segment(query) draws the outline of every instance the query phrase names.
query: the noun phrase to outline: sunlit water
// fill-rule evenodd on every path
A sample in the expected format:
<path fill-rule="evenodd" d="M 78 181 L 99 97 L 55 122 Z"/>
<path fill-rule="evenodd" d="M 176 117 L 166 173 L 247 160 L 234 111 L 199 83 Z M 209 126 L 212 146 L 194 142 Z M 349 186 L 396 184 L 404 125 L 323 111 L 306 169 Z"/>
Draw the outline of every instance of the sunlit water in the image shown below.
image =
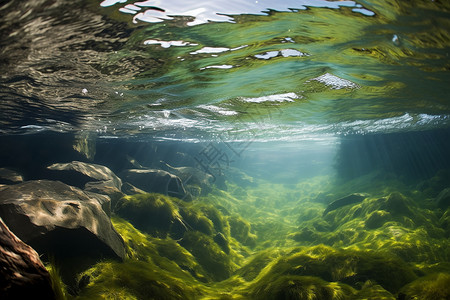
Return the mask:
<path fill-rule="evenodd" d="M 448 4 L 444 1 L 327 1 L 323 0 L 257 1 L 57 1 L 50 5 L 43 1 L 28 3 L 9 1 L 1 6 L 1 67 L 1 129 L 3 133 L 38 131 L 49 129 L 59 131 L 92 131 L 104 136 L 126 136 L 144 134 L 167 138 L 199 140 L 211 139 L 234 140 L 248 139 L 292 141 L 324 135 L 402 131 L 447 127 L 449 120 L 449 21 Z"/>
<path fill-rule="evenodd" d="M 448 192 L 450 177 L 450 0 L 368 0 L 354 1 L 298 0 L 137 1 L 127 0 L 7 0 L 0 3 L 0 202 L 7 201 L 15 189 L 10 174 L 29 182 L 44 179 L 62 182 L 85 190 L 79 193 L 106 193 L 112 200 L 111 222 L 126 243 L 127 258 L 119 263 L 102 257 L 89 271 L 74 261 L 91 261 L 76 250 L 87 246 L 92 253 L 98 250 L 74 239 L 75 248 L 54 255 L 61 262 L 61 271 L 70 293 L 84 299 L 110 298 L 119 299 L 303 299 L 305 286 L 311 299 L 357 299 L 426 299 L 417 295 L 406 287 L 417 278 L 427 278 L 435 285 L 421 290 L 450 295 L 444 287 L 449 287 L 450 214 Z M 169 181 L 144 191 L 166 193 L 135 196 L 138 191 L 122 174 L 131 171 L 167 170 L 179 176 L 176 187 L 185 187 L 183 197 L 170 199 Z M 92 182 L 86 175 L 51 172 L 50 164 L 78 161 L 109 167 L 125 184 L 116 188 L 109 180 Z M 44 262 L 53 256 L 51 243 L 42 242 Z M 37 204 L 47 200 L 38 188 L 21 201 L 37 195 Z M 135 205 L 134 214 L 119 209 Z M 71 202 L 69 212 L 79 207 Z M 10 211 L 0 206 L 1 215 Z"/>

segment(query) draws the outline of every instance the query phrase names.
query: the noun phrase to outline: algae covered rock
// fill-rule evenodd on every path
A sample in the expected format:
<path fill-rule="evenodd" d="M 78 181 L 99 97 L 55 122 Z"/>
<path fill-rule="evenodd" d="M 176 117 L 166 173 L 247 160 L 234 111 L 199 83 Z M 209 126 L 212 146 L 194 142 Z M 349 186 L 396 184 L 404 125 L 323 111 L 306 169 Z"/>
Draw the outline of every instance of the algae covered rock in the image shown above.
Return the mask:
<path fill-rule="evenodd" d="M 368 197 L 368 195 L 366 194 L 358 193 L 355 193 L 351 194 L 336 200 L 330 203 L 327 207 L 323 213 L 323 216 L 327 215 L 329 212 L 348 205 L 362 202 L 364 199 Z"/>
<path fill-rule="evenodd" d="M 230 232 L 232 237 L 233 237 L 241 243 L 248 246 L 252 247 L 256 245 L 256 235 L 251 232 L 251 227 L 250 223 L 238 216 L 229 216 L 228 220 L 230 227 Z"/>
<path fill-rule="evenodd" d="M 403 261 L 395 257 L 379 255 L 368 251 L 344 250 L 337 250 L 327 246 L 318 246 L 312 247 L 297 251 L 293 251 L 290 255 L 279 258 L 264 275 L 259 280 L 263 282 L 268 282 L 273 278 L 277 278 L 285 275 L 308 276 L 318 277 L 329 282 L 338 282 L 347 284 L 355 288 L 361 288 L 366 281 L 369 280 L 377 283 L 390 292 L 395 293 L 404 285 L 414 280 L 416 276 L 411 268 Z"/>
<path fill-rule="evenodd" d="M 408 216 L 412 214 L 410 207 L 414 206 L 414 205 L 411 200 L 407 199 L 405 196 L 398 192 L 393 192 L 386 198 L 384 203 L 383 203 L 382 207 L 385 211 L 389 212 L 394 215 L 404 215 Z"/>
<path fill-rule="evenodd" d="M 97 198 L 79 189 L 57 181 L 39 180 L 37 181 L 29 181 L 19 184 L 10 186 L 0 191 L 0 216 L 15 234 L 25 242 L 29 244 L 40 253 L 52 256 L 61 264 L 62 275 L 67 280 L 71 280 L 74 274 L 102 258 L 123 259 L 125 255 L 124 244 L 122 239 L 115 230 L 109 218 L 101 206 Z"/>
<path fill-rule="evenodd" d="M 158 237 L 166 237 L 171 233 L 175 238 L 180 238 L 187 229 L 186 225 L 180 216 L 178 208 L 169 197 L 159 194 L 154 193 L 152 194 L 139 194 L 131 196 L 125 196 L 117 203 L 114 209 L 116 214 L 128 220 L 137 228 Z"/>
<path fill-rule="evenodd" d="M 381 227 L 382 225 L 390 219 L 390 213 L 383 210 L 378 210 L 373 212 L 372 212 L 365 221 L 365 226 L 370 229 L 373 229 Z"/>
<path fill-rule="evenodd" d="M 402 288 L 398 295 L 398 299 L 403 300 L 413 300 L 417 299 L 430 300 L 445 300 L 450 299 L 450 273 L 435 273 L 422 278 L 420 278 Z"/>
<path fill-rule="evenodd" d="M 386 290 L 381 286 L 373 283 L 369 281 L 367 281 L 359 291 L 350 299 L 355 300 L 381 300 L 379 299 L 386 300 L 394 300 L 396 299 L 393 294 L 392 294 Z"/>
<path fill-rule="evenodd" d="M 253 286 L 250 291 L 250 299 L 259 299 L 276 300 L 281 299 L 298 300 L 311 299 L 336 300 L 348 298 L 349 296 L 353 295 L 354 292 L 352 288 L 344 284 L 332 282 L 327 282 L 317 277 L 290 275 L 283 275 L 285 276 L 276 277 L 272 280 L 264 283 L 264 284 L 259 283 Z"/>
<path fill-rule="evenodd" d="M 193 255 L 213 280 L 218 281 L 224 280 L 231 276 L 231 275 L 234 270 L 233 264 L 230 258 L 211 237 L 197 231 L 187 231 L 183 238 L 179 243 Z"/>
<path fill-rule="evenodd" d="M 155 267 L 155 265 L 146 261 L 136 261 L 128 260 L 123 263 L 113 262 L 102 262 L 95 265 L 94 267 L 83 273 L 84 278 L 89 278 L 89 283 L 85 288 L 81 290 L 77 299 L 137 299 L 161 299 L 182 300 L 197 299 L 202 292 L 197 286 L 193 280 L 188 278 L 185 274 L 165 272 Z"/>
<path fill-rule="evenodd" d="M 52 287 L 52 283 L 49 272 L 45 268 L 40 259 L 38 253 L 12 233 L 0 217 L 0 294 L 1 298 L 6 300 L 25 299 L 34 299 L 38 297 L 42 299 L 57 299 Z"/>

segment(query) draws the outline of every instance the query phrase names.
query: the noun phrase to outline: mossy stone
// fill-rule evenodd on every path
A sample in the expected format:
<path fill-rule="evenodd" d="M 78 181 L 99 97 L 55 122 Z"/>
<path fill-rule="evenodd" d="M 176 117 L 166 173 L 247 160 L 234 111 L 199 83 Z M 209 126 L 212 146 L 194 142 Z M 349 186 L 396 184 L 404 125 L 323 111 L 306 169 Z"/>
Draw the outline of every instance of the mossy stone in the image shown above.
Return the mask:
<path fill-rule="evenodd" d="M 233 269 L 231 260 L 227 255 L 217 244 L 211 237 L 197 231 L 187 231 L 183 238 L 179 243 L 192 254 L 213 280 L 218 281 L 224 280 L 231 276 Z"/>
<path fill-rule="evenodd" d="M 403 215 L 407 216 L 412 214 L 408 204 L 412 204 L 405 196 L 398 192 L 394 192 L 389 195 L 385 201 L 384 206 L 383 204 L 382 209 L 395 215 Z"/>
<path fill-rule="evenodd" d="M 280 277 L 274 278 L 270 281 L 262 283 L 261 282 L 254 286 L 252 288 L 250 295 L 251 299 L 259 299 L 276 300 L 280 299 L 295 300 L 313 299 L 330 300 L 344 299 L 353 294 L 353 290 L 351 287 L 338 283 L 330 283 L 316 277 L 306 276 L 286 275 Z"/>
<path fill-rule="evenodd" d="M 228 220 L 230 228 L 230 232 L 231 236 L 235 238 L 238 241 L 243 244 L 251 247 L 255 246 L 256 242 L 256 235 L 252 233 L 251 232 L 251 224 L 240 217 L 235 215 L 228 217 Z"/>
<path fill-rule="evenodd" d="M 435 273 L 422 278 L 420 278 L 414 281 L 402 288 L 399 294 L 398 299 L 405 300 L 413 300 L 417 299 L 432 300 L 446 300 L 450 299 L 450 273 Z"/>
<path fill-rule="evenodd" d="M 383 210 L 379 210 L 375 211 L 370 214 L 365 222 L 365 227 L 369 229 L 375 229 L 380 227 L 386 222 L 390 219 L 390 213 Z"/>
<path fill-rule="evenodd" d="M 130 221 L 135 227 L 158 237 L 166 237 L 171 229 L 172 225 L 179 220 L 179 213 L 177 208 L 171 200 L 170 198 L 161 194 L 152 193 L 150 194 L 138 194 L 131 196 L 124 196 L 117 204 L 115 210 L 116 214 Z"/>

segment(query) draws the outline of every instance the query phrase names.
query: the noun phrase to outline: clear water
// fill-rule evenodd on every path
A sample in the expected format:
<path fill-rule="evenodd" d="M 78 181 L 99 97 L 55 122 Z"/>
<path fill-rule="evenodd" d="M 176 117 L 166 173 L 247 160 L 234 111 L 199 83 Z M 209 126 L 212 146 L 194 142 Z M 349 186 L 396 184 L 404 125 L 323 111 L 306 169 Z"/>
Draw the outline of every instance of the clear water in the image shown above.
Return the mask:
<path fill-rule="evenodd" d="M 439 193 L 450 186 L 450 35 L 450 2 L 443 0 L 388 1 L 384 0 L 339 1 L 314 0 L 140 1 L 115 0 L 27 1 L 11 0 L 0 3 L 0 166 L 20 171 L 27 180 L 46 179 L 45 167 L 53 163 L 79 160 L 104 165 L 119 173 L 133 164 L 142 168 L 163 168 L 165 163 L 175 167 L 192 167 L 214 177 L 209 195 L 195 198 L 190 205 L 166 200 L 176 207 L 205 218 L 208 204 L 218 210 L 232 232 L 222 232 L 230 241 L 231 253 L 219 255 L 230 269 L 228 276 L 215 278 L 196 248 L 179 238 L 154 236 L 132 230 L 128 222 L 115 216 L 113 223 L 135 253 L 124 264 L 100 263 L 88 272 L 90 283 L 76 292 L 80 298 L 91 299 L 95 294 L 116 299 L 145 299 L 165 292 L 141 290 L 142 282 L 154 281 L 167 288 L 167 299 L 290 299 L 305 299 L 295 285 L 303 275 L 321 278 L 332 286 L 335 282 L 351 285 L 354 291 L 328 297 L 326 292 L 315 291 L 317 299 L 344 299 L 351 293 L 359 300 L 370 294 L 375 299 L 420 295 L 409 284 L 419 277 L 449 285 L 449 209 L 435 206 Z M 393 268 L 412 275 L 394 286 L 380 278 L 375 268 L 363 274 L 353 264 L 359 256 L 354 250 L 383 255 L 382 262 L 398 259 L 412 269 Z M 329 203 L 351 193 L 369 193 L 368 201 L 322 215 Z M 332 276 L 305 271 L 298 260 L 302 255 L 323 256 L 322 267 L 334 270 Z M 249 224 L 252 243 L 237 239 L 231 222 L 239 217 Z M 400 192 L 409 206 L 402 212 L 376 204 Z M 183 264 L 192 259 L 206 269 L 197 273 Z M 336 263 L 324 262 L 341 249 L 345 259 Z M 139 274 L 134 264 L 143 264 L 138 270 L 156 270 L 154 274 Z M 284 295 L 278 289 L 292 291 Z M 183 291 L 175 296 L 171 291 Z"/>
<path fill-rule="evenodd" d="M 2 108 L 2 131 L 6 133 L 44 130 L 89 130 L 104 136 L 116 136 L 145 134 L 182 139 L 232 139 L 248 138 L 248 133 L 259 140 L 296 140 L 313 135 L 419 130 L 447 126 L 449 110 L 448 6 L 445 1 L 390 2 L 386 1 L 310 1 L 163 1 L 105 1 L 37 2 L 26 4 L 10 1 L 2 5 Z"/>

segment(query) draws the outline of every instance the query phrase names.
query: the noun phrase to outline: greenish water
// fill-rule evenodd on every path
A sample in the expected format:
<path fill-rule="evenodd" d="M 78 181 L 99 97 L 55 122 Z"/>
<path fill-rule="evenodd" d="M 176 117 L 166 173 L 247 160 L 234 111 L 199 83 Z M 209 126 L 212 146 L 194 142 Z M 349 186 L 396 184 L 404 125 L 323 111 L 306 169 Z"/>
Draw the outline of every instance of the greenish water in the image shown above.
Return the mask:
<path fill-rule="evenodd" d="M 145 2 L 89 1 L 56 2 L 51 5 L 44 2 L 20 4 L 10 0 L 2 6 L 2 52 L 3 58 L 2 91 L 6 100 L 2 102 L 2 129 L 5 133 L 45 128 L 70 131 L 82 129 L 99 132 L 103 135 L 133 135 L 141 133 L 184 139 L 235 139 L 249 131 L 260 140 L 300 139 L 310 134 L 336 134 L 418 130 L 447 126 L 449 110 L 448 6 L 445 1 L 312 1 L 263 1 L 205 2 L 151 1 Z M 9 99 L 17 94 L 23 109 L 16 109 L 17 100 Z M 19 12 L 21 7 L 28 10 L 26 14 Z"/>
<path fill-rule="evenodd" d="M 450 292 L 450 214 L 448 190 L 450 183 L 450 104 L 449 49 L 450 3 L 442 0 L 386 1 L 382 0 L 352 1 L 297 0 L 277 1 L 114 1 L 11 0 L 0 3 L 0 217 L 4 213 L 2 191 L 15 189 L 7 172 L 18 172 L 25 182 L 44 179 L 61 181 L 89 192 L 86 176 L 51 173 L 48 165 L 78 161 L 105 166 L 119 176 L 124 184 L 112 199 L 110 220 L 124 241 L 126 256 L 122 261 L 102 258 L 74 275 L 64 253 L 53 252 L 40 243 L 41 256 L 56 279 L 59 269 L 67 299 L 436 299 L 448 299 Z M 178 176 L 177 185 L 147 183 L 130 188 L 126 170 L 165 170 Z"/>

